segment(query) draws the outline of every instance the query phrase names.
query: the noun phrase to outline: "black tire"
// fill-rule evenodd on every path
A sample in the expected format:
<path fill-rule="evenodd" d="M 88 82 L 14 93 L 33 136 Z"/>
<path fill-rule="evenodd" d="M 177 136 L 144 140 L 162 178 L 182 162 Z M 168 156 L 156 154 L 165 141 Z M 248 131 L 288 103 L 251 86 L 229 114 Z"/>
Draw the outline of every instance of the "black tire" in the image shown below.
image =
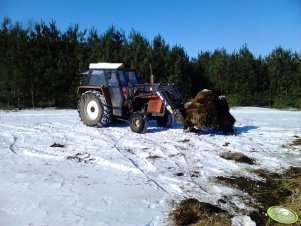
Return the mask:
<path fill-rule="evenodd" d="M 133 132 L 140 133 L 145 133 L 145 132 L 147 129 L 148 124 L 147 121 L 147 117 L 141 113 L 139 112 L 133 112 L 130 118 L 130 127 Z"/>
<path fill-rule="evenodd" d="M 102 127 L 108 125 L 111 121 L 111 110 L 106 104 L 105 98 L 104 97 L 100 92 L 93 90 L 89 90 L 82 94 L 79 100 L 78 105 L 78 110 L 81 121 L 88 126 L 95 126 Z"/>
<path fill-rule="evenodd" d="M 172 115 L 168 112 L 167 111 L 163 117 L 157 117 L 156 120 L 157 124 L 159 127 L 168 128 L 171 126 L 172 122 Z"/>

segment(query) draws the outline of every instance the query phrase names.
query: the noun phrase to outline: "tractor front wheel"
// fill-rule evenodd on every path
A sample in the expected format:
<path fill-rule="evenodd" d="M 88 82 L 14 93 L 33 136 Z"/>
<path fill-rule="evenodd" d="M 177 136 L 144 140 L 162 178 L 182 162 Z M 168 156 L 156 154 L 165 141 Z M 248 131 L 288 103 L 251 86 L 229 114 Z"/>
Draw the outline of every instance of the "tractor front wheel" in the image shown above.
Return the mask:
<path fill-rule="evenodd" d="M 131 115 L 130 120 L 130 127 L 133 132 L 140 133 L 144 133 L 146 131 L 147 127 L 147 117 L 141 113 L 139 112 L 135 112 Z"/>

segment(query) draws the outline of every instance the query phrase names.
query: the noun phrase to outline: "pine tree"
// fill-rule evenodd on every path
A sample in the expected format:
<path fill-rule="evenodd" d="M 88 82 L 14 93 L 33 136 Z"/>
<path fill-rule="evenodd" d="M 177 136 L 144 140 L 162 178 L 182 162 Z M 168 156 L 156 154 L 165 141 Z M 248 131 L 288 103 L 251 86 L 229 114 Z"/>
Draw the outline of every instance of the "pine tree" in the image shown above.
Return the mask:
<path fill-rule="evenodd" d="M 151 50 L 149 42 L 139 33 L 133 30 L 132 31 L 129 37 L 130 38 L 129 42 L 129 46 L 130 64 L 132 66 L 137 70 L 139 77 L 140 82 L 144 83 L 145 82 L 149 82 L 150 69 L 149 66 L 149 61 L 151 53 Z"/>
<path fill-rule="evenodd" d="M 161 35 L 156 35 L 158 36 L 155 36 L 152 42 L 151 62 L 152 63 L 153 73 L 155 76 L 155 81 L 163 82 L 167 82 L 168 80 L 168 62 L 167 64 L 169 49 L 169 45 L 167 45 Z"/>
<path fill-rule="evenodd" d="M 278 107 L 288 106 L 292 105 L 293 99 L 292 101 L 294 95 L 291 94 L 291 92 L 294 88 L 296 80 L 297 75 L 296 71 L 298 70 L 298 63 L 300 60 L 299 55 L 289 50 L 285 50 L 281 47 L 279 47 L 272 51 L 272 52 L 267 58 L 267 63 L 270 80 L 269 89 L 269 95 L 270 99 L 275 106 Z"/>
<path fill-rule="evenodd" d="M 168 77 L 168 81 L 169 83 L 173 83 L 178 86 L 183 96 L 188 99 L 192 97 L 192 92 L 191 87 L 192 89 L 191 77 L 192 69 L 189 60 L 189 58 L 182 47 L 177 46 L 173 46 L 171 50 L 168 55 L 168 69 L 167 74 L 169 75 Z"/>

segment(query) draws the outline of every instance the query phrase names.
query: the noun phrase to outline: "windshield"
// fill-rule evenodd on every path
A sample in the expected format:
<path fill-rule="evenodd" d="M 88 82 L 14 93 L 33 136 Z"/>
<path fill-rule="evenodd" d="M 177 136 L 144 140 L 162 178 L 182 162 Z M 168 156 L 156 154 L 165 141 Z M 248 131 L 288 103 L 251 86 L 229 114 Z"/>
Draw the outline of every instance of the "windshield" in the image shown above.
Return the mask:
<path fill-rule="evenodd" d="M 133 85 L 138 85 L 137 77 L 135 72 L 133 71 L 128 71 L 128 76 L 129 82 Z"/>
<path fill-rule="evenodd" d="M 125 87 L 130 86 L 134 86 L 138 85 L 138 83 L 136 73 L 135 71 L 128 71 L 124 70 L 126 71 L 121 71 L 117 72 L 119 73 L 120 83 L 121 81 L 121 86 Z"/>

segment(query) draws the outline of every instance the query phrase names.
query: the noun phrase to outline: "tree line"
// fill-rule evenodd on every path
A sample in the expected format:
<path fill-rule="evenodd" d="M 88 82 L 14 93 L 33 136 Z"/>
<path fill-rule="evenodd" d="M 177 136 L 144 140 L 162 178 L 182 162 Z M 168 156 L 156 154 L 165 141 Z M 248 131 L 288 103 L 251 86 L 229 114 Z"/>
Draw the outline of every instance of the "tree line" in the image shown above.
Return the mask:
<path fill-rule="evenodd" d="M 0 108 L 53 107 L 76 107 L 77 100 L 76 88 L 83 79 L 82 72 L 87 71 L 90 62 L 121 62 L 128 66 L 134 66 L 139 74 L 140 83 L 149 82 L 149 61 L 151 61 L 155 82 L 176 83 L 186 100 L 193 98 L 197 92 L 205 88 L 215 90 L 218 94 L 225 95 L 232 106 L 253 106 L 292 107 L 301 108 L 301 54 L 278 46 L 268 55 L 255 57 L 245 44 L 239 50 L 229 53 L 224 49 L 217 49 L 212 52 L 200 52 L 197 57 L 189 58 L 184 48 L 178 45 L 170 46 L 161 35 L 157 35 L 150 42 L 142 34 L 134 30 L 128 35 L 112 26 L 101 34 L 94 28 L 81 31 L 78 24 L 70 26 L 64 32 L 60 31 L 54 21 L 47 24 L 43 22 L 24 28 L 20 22 L 14 23 L 8 18 L 4 18 L 1 24 L 0 33 Z"/>

